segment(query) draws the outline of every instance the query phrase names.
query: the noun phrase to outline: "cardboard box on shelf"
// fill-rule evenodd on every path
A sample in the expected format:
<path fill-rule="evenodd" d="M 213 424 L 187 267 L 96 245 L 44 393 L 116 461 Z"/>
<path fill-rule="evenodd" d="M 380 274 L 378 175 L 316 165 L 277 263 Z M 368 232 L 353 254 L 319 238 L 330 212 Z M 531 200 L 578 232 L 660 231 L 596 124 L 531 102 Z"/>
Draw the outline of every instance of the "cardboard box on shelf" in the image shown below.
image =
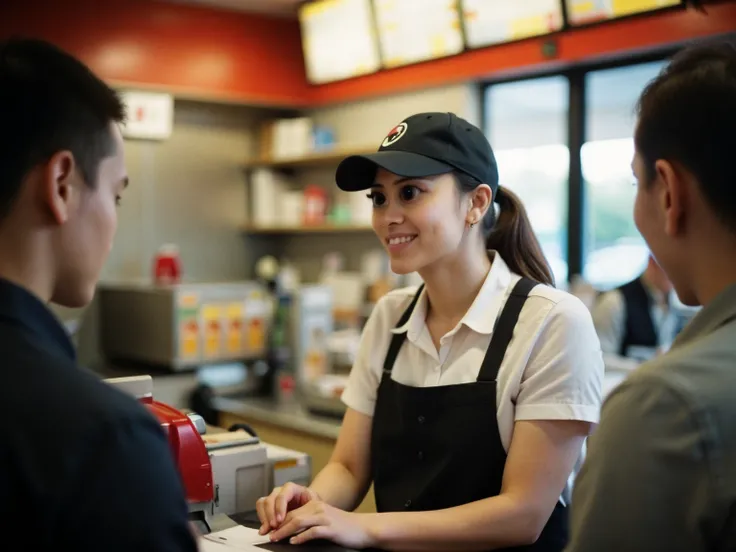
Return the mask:
<path fill-rule="evenodd" d="M 309 117 L 296 117 L 274 120 L 263 123 L 260 130 L 259 153 L 260 158 L 266 160 L 273 160 L 297 158 L 304 157 L 315 151 L 315 141 L 313 123 Z"/>

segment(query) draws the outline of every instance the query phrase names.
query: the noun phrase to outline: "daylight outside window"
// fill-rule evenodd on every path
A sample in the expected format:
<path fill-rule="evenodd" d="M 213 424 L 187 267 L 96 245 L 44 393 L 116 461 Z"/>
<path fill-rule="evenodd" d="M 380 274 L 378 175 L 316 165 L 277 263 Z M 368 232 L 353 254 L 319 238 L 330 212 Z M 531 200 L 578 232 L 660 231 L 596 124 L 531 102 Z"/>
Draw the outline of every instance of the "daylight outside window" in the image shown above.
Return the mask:
<path fill-rule="evenodd" d="M 648 249 L 633 221 L 633 207 L 636 189 L 631 163 L 634 153 L 635 104 L 641 92 L 649 81 L 655 77 L 664 65 L 664 62 L 653 62 L 591 72 L 586 77 L 586 142 L 580 151 L 585 188 L 584 239 L 584 279 L 600 290 L 610 289 L 636 278 L 644 268 L 649 254 Z"/>
<path fill-rule="evenodd" d="M 525 204 L 533 227 L 553 271 L 558 286 L 565 287 L 568 273 L 567 254 L 567 211 L 569 180 L 569 150 L 567 144 L 567 124 L 569 99 L 569 83 L 565 76 L 554 76 L 492 85 L 486 89 L 486 112 L 485 131 L 494 149 L 499 169 L 500 184 L 515 192 Z"/>

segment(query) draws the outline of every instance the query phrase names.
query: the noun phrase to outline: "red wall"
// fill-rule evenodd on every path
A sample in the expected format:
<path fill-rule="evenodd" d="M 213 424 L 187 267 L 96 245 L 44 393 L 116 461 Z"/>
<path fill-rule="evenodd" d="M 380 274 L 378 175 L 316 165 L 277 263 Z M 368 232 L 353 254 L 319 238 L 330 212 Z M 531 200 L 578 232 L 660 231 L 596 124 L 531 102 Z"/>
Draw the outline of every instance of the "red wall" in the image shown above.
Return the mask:
<path fill-rule="evenodd" d="M 112 83 L 163 89 L 188 97 L 250 104 L 299 107 L 322 105 L 488 77 L 496 73 L 522 70 L 550 63 L 572 63 L 586 59 L 623 54 L 736 30 L 736 1 L 709 7 L 707 15 L 690 10 L 669 11 L 568 32 L 558 38 L 559 56 L 552 61 L 546 60 L 541 53 L 542 40 L 532 40 L 469 52 L 451 58 L 400 68 L 346 81 L 319 86 L 308 86 L 305 77 L 298 24 L 295 20 L 280 19 L 149 0 L 0 0 L 0 37 L 17 34 L 41 37 L 52 41 L 83 59 L 99 74 Z"/>
<path fill-rule="evenodd" d="M 292 20 L 272 18 L 148 0 L 0 0 L 0 37 L 15 34 L 45 38 L 74 53 L 110 82 L 154 87 L 193 97 L 258 104 L 287 105 L 304 105 L 310 93 L 305 77 L 298 23 Z"/>

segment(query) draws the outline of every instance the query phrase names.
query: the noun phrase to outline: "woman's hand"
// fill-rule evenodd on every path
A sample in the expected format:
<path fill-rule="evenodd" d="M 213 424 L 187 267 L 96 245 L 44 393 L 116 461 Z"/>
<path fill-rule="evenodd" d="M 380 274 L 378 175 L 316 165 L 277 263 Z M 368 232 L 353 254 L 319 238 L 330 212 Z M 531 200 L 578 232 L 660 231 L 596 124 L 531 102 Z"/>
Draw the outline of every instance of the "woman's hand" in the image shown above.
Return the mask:
<path fill-rule="evenodd" d="M 291 544 L 301 544 L 314 539 L 325 539 L 347 548 L 360 549 L 376 547 L 375 524 L 376 518 L 375 514 L 358 514 L 341 510 L 319 500 L 312 500 L 305 505 L 288 513 L 283 523 L 280 527 L 272 532 L 270 538 L 274 543 L 288 538 Z"/>
<path fill-rule="evenodd" d="M 264 535 L 280 526 L 285 519 L 289 511 L 295 510 L 305 505 L 311 501 L 320 500 L 320 497 L 311 489 L 290 482 L 281 487 L 276 487 L 269 496 L 258 499 L 256 506 L 257 512 L 259 519 L 262 524 L 258 534 Z"/>

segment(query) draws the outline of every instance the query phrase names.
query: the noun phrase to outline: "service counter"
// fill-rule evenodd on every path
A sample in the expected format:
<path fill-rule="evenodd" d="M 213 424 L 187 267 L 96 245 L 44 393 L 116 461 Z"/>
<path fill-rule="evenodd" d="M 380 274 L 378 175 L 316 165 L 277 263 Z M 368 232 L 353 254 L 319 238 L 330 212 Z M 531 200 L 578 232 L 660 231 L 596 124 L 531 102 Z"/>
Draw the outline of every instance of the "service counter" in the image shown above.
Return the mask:
<path fill-rule="evenodd" d="M 245 423 L 254 430 L 262 441 L 294 450 L 304 452 L 311 457 L 312 478 L 327 464 L 334 448 L 339 433 L 341 422 L 338 418 L 315 415 L 296 403 L 283 404 L 264 398 L 216 398 L 213 405 L 219 412 L 218 426 L 228 428 L 234 424 Z M 355 511 L 368 513 L 377 511 L 372 487 L 363 502 Z"/>
<path fill-rule="evenodd" d="M 237 525 L 241 525 L 253 529 L 259 528 L 260 524 L 256 512 L 246 512 L 227 516 L 221 516 L 211 529 L 214 531 L 220 531 L 228 529 Z M 357 552 L 325 540 L 314 540 L 305 545 L 310 552 Z M 279 543 L 268 543 L 255 546 L 269 552 L 289 552 L 295 548 L 286 541 Z"/>

